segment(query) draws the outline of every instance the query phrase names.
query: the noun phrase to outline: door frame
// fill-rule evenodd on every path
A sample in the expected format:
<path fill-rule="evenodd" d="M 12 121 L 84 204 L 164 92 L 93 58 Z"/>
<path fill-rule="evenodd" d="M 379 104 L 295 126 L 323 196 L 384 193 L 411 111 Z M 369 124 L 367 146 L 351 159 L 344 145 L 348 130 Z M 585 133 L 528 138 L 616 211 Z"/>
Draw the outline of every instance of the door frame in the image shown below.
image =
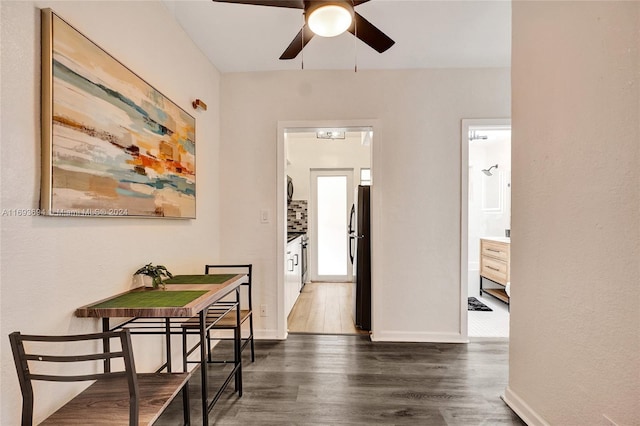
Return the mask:
<path fill-rule="evenodd" d="M 381 144 L 383 136 L 381 122 L 377 119 L 365 119 L 343 120 L 330 120 L 277 121 L 276 174 L 276 266 L 275 264 L 277 278 L 276 291 L 277 304 L 276 309 L 276 335 L 278 339 L 286 339 L 288 334 L 287 329 L 287 320 L 284 310 L 284 273 L 286 266 L 286 259 L 285 255 L 287 235 L 286 218 L 287 209 L 286 186 L 286 171 L 285 132 L 293 130 L 298 131 L 314 131 L 318 128 L 335 128 L 362 129 L 366 128 L 373 131 L 375 141 L 371 145 L 371 166 L 372 180 L 375 174 L 375 167 L 376 151 Z M 374 185 L 371 189 L 371 222 L 372 232 L 371 243 L 372 277 L 371 281 L 372 291 L 372 336 L 375 336 L 375 305 L 377 300 L 375 296 L 376 278 L 380 273 L 381 266 L 375 262 L 377 254 L 383 250 L 381 246 L 376 239 L 381 233 L 376 231 L 376 226 L 379 222 L 375 213 L 380 210 L 379 202 Z M 376 177 L 376 183 L 380 180 Z"/>
<path fill-rule="evenodd" d="M 461 184 L 460 203 L 461 207 L 460 222 L 460 330 L 461 339 L 468 342 L 468 252 L 468 229 L 469 205 L 468 200 L 469 194 L 469 132 L 471 128 L 480 127 L 499 129 L 511 128 L 511 118 L 499 118 L 495 119 L 461 119 Z"/>
<path fill-rule="evenodd" d="M 317 202 L 317 186 L 314 177 L 323 176 L 347 176 L 347 208 L 345 212 L 346 222 L 348 227 L 349 216 L 351 208 L 354 202 L 354 168 L 316 168 L 310 170 L 310 192 L 308 218 L 309 216 L 308 228 L 311 235 L 311 241 L 309 253 L 311 270 L 311 279 L 318 281 L 341 282 L 352 282 L 353 272 L 353 266 L 349 259 L 348 245 L 350 242 L 347 234 L 348 230 L 346 226 L 344 232 L 345 240 L 347 271 L 346 276 L 320 276 L 318 273 L 318 256 Z"/>

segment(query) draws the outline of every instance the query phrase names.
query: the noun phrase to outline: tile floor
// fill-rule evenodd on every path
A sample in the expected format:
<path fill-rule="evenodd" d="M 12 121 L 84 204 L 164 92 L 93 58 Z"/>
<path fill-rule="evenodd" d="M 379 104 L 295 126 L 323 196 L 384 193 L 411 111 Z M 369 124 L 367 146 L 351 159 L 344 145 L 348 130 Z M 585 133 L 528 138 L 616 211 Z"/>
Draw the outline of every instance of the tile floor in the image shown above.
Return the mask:
<path fill-rule="evenodd" d="M 468 337 L 509 337 L 509 315 L 508 306 L 501 301 L 489 295 L 480 296 L 477 293 L 468 295 L 475 297 L 483 303 L 493 309 L 493 312 L 477 311 L 468 311 Z"/>

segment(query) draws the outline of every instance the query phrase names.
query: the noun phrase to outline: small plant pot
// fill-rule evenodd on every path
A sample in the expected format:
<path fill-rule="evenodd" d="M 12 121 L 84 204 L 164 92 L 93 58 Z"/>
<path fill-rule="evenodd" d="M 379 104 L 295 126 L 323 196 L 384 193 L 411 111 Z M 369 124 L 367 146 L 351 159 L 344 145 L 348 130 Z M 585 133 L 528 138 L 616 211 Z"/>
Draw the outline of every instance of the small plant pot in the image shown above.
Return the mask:
<path fill-rule="evenodd" d="M 142 284 L 145 288 L 154 288 L 152 289 L 164 288 L 165 286 L 161 278 L 158 277 L 158 278 L 140 274 L 141 275 L 136 275 L 140 278 L 138 278 L 138 282 Z"/>
<path fill-rule="evenodd" d="M 139 279 L 142 284 L 145 288 L 153 288 L 153 278 L 149 276 L 145 275 L 137 275 L 140 277 Z"/>
<path fill-rule="evenodd" d="M 155 289 L 159 288 L 166 289 L 166 287 L 163 282 L 163 277 L 172 278 L 173 275 L 169 272 L 165 266 L 161 265 L 153 266 L 151 262 L 142 267 L 137 270 L 134 274 L 134 276 L 139 275 L 143 276 L 143 285 L 146 287 L 150 287 Z"/>

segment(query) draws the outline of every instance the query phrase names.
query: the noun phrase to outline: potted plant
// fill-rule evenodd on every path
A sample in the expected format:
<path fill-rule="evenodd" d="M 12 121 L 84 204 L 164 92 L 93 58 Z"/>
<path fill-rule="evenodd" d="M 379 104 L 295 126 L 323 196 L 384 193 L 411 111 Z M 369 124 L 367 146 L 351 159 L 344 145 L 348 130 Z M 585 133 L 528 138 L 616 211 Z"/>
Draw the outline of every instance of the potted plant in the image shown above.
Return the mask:
<path fill-rule="evenodd" d="M 148 276 L 152 278 L 152 282 L 153 288 L 157 288 L 161 286 L 164 288 L 163 281 L 163 277 L 169 278 L 173 277 L 172 273 L 168 271 L 166 267 L 162 265 L 157 265 L 155 266 L 151 263 L 144 266 L 136 271 L 133 275 L 144 275 Z"/>

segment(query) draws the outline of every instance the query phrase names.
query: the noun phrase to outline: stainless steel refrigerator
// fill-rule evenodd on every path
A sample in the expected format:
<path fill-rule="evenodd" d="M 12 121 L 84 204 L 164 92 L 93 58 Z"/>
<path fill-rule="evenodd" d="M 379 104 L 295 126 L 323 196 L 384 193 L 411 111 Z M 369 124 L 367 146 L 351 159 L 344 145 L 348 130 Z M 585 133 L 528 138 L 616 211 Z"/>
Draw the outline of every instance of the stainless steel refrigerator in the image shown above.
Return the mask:
<path fill-rule="evenodd" d="M 351 214 L 349 224 L 349 250 L 351 262 L 354 266 L 355 279 L 354 300 L 354 317 L 355 325 L 362 330 L 371 330 L 371 277 L 370 236 L 370 186 L 358 186 L 356 193 L 356 201 L 351 210 Z"/>

